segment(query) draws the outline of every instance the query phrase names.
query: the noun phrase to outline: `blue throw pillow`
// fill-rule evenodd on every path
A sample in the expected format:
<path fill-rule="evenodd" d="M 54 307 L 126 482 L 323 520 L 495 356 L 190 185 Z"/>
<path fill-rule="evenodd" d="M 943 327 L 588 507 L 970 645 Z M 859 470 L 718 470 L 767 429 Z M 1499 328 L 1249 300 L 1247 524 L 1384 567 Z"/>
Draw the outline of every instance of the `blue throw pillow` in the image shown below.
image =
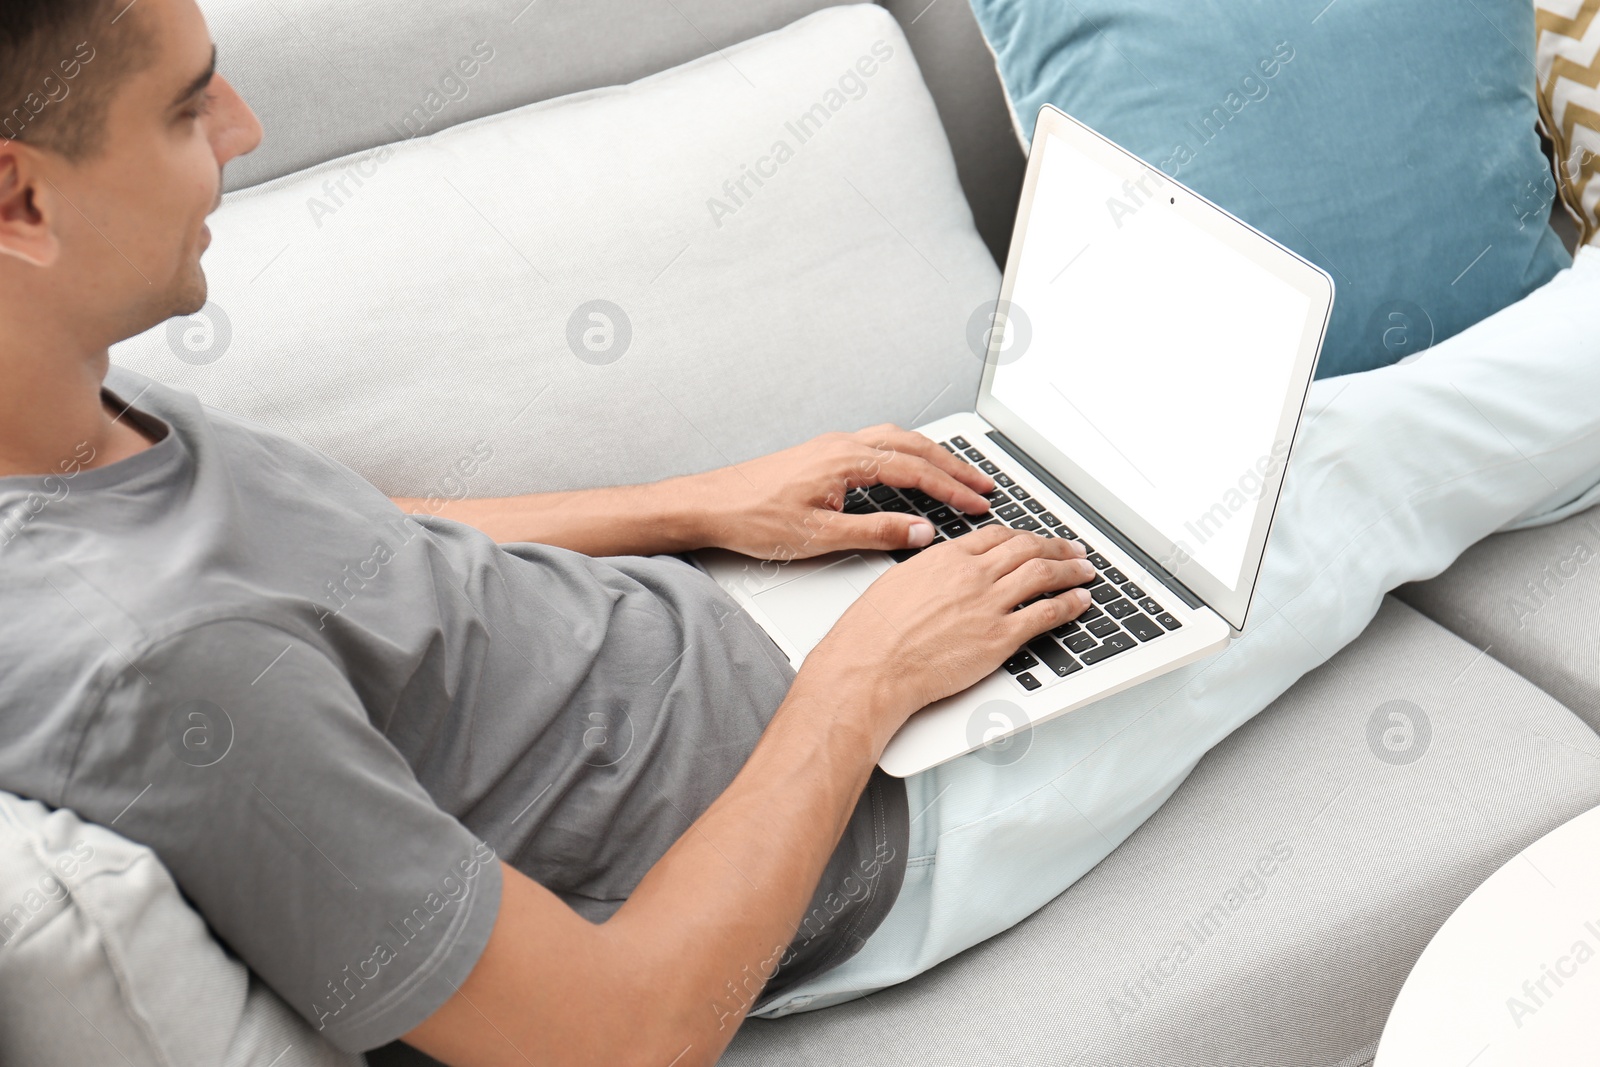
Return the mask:
<path fill-rule="evenodd" d="M 1040 105 L 1053 103 L 1329 271 L 1338 290 L 1318 377 L 1363 371 L 1414 354 L 1527 295 L 1572 261 L 1548 223 L 1552 184 L 1535 127 L 1534 10 L 1527 0 L 1018 0 L 970 0 L 997 61 L 1024 142 L 1029 140 Z"/>

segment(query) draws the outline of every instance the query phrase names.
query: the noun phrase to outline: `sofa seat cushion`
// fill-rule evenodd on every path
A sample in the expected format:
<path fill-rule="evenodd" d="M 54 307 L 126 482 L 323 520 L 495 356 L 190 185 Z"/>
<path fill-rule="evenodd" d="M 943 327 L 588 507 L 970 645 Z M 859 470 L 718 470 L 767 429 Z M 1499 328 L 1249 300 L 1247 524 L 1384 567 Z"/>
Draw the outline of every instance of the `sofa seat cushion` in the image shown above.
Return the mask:
<path fill-rule="evenodd" d="M 1331 1067 L 1368 1061 L 1399 987 L 1430 937 L 1473 888 L 1527 843 L 1600 801 L 1600 738 L 1549 695 L 1391 596 L 1362 636 L 1210 752 L 1163 808 L 1095 869 L 1030 919 L 906 984 L 821 1012 L 748 1022 L 721 1063 L 732 1067 L 826 1065 L 848 1062 L 918 1065 L 1025 1064 Z"/>
<path fill-rule="evenodd" d="M 1557 698 L 1592 726 L 1600 730 L 1600 506 L 1551 524 L 1490 536 L 1469 549 L 1446 572 L 1431 580 L 1400 587 L 1396 595 Z"/>

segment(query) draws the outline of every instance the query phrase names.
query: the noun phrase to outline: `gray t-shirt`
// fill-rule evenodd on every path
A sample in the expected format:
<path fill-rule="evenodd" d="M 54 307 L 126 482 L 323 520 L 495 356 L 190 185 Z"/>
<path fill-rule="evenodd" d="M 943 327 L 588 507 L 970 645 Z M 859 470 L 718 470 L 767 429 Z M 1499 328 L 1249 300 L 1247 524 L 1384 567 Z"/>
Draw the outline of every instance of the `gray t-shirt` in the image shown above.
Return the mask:
<path fill-rule="evenodd" d="M 677 556 L 595 558 L 538 543 L 498 546 L 480 531 L 444 518 L 404 516 L 379 490 L 314 449 L 118 367 L 106 380 L 107 401 L 160 441 L 129 459 L 89 470 L 86 445 L 49 476 L 0 478 L 0 788 L 65 808 L 152 847 L 216 935 L 336 1046 L 363 1051 L 394 1039 L 424 1021 L 472 970 L 497 917 L 502 859 L 542 883 L 592 922 L 610 916 L 667 848 L 733 779 L 787 691 L 794 673 L 778 648 L 713 581 Z M 864 795 L 792 944 L 766 994 L 846 960 L 884 917 L 903 879 L 909 828 L 903 784 L 878 771 Z M 723 1009 L 749 1010 L 760 981 L 746 976 Z M 465 464 L 487 460 L 493 444 L 479 442 Z"/>

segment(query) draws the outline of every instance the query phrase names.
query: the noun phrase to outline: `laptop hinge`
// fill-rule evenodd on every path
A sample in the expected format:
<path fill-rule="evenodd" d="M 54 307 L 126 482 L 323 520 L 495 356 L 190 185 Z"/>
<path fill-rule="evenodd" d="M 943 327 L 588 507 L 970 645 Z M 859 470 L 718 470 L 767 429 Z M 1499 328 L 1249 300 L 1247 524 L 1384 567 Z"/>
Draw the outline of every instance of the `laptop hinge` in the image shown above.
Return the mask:
<path fill-rule="evenodd" d="M 1127 538 L 1101 515 L 1041 466 L 1005 435 L 998 430 L 990 429 L 985 434 L 994 440 L 1021 465 L 1086 518 L 1090 520 L 1123 551 L 1133 558 L 1148 572 L 1193 609 L 1208 607 L 1204 602 L 1149 555 Z"/>

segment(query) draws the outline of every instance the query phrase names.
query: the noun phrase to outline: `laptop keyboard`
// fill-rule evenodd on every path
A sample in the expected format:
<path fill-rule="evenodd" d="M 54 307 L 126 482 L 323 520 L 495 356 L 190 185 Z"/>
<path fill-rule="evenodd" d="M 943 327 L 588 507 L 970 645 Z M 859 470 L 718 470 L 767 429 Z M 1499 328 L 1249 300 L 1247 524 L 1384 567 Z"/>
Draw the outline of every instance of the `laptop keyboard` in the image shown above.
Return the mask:
<path fill-rule="evenodd" d="M 883 484 L 851 490 L 845 498 L 843 511 L 855 514 L 877 511 L 892 511 L 926 516 L 937 528 L 933 545 L 959 537 L 984 526 L 1001 524 L 1047 536 L 1079 541 L 1097 572 L 1087 586 L 1092 604 L 1076 619 L 1030 641 L 1003 665 L 1023 691 L 1035 691 L 1057 678 L 1064 678 L 1180 628 L 1182 623 L 1003 470 L 998 464 L 960 435 L 939 443 L 950 453 L 988 473 L 996 483 L 996 490 L 987 496 L 991 509 L 985 516 L 968 516 L 916 489 L 897 489 Z M 888 553 L 899 563 L 924 549 L 903 549 Z M 1018 605 L 1016 610 L 1055 594 L 1046 592 Z"/>

